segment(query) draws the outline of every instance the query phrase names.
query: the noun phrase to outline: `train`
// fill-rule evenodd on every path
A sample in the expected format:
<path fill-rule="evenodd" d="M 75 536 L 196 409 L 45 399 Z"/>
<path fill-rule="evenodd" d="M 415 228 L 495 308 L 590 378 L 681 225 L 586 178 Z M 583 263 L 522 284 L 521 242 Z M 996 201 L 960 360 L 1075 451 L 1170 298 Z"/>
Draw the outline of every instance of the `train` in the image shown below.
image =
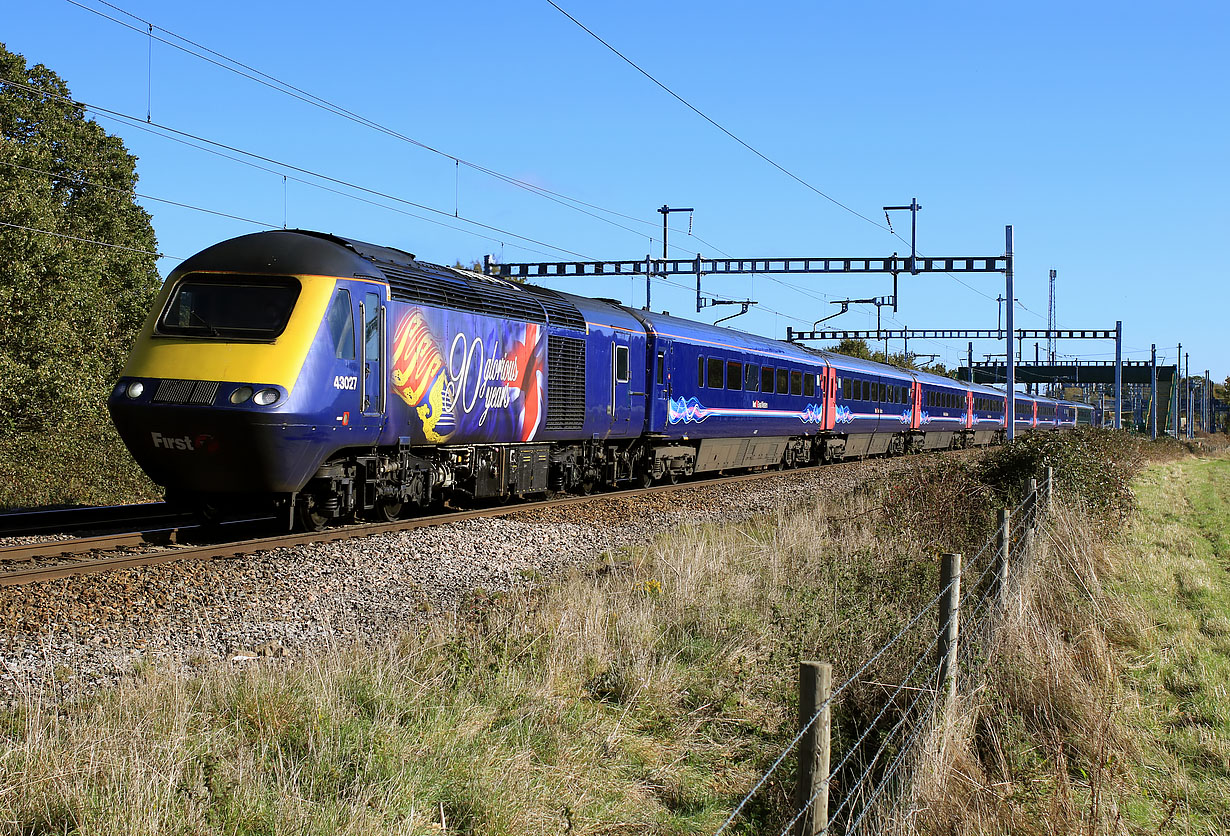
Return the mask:
<path fill-rule="evenodd" d="M 1005 392 L 689 320 L 419 260 L 410 252 L 309 230 L 279 230 L 245 235 L 210 246 L 178 265 L 168 277 L 107 400 L 112 420 L 133 457 L 173 502 L 213 515 L 260 508 L 307 530 L 357 518 L 391 520 L 439 501 L 501 501 L 559 491 L 586 493 L 607 487 L 672 482 L 698 474 L 794 467 L 862 457 L 995 444 L 1004 439 Z M 1086 405 L 1016 394 L 1017 430 L 1060 430 L 1093 421 Z"/>

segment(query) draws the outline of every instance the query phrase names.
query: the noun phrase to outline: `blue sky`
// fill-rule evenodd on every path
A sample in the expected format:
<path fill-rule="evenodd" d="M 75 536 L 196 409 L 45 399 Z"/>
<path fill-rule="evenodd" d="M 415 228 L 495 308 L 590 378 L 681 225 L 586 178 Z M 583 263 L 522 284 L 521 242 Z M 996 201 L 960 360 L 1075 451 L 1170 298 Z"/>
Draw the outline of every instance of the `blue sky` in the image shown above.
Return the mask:
<path fill-rule="evenodd" d="M 1046 328 L 1049 269 L 1058 270 L 1057 317 L 1059 328 L 1111 328 L 1122 319 L 1126 357 L 1147 360 L 1151 342 L 1168 362 L 1182 341 L 1193 369 L 1227 377 L 1225 232 L 1230 221 L 1230 3 L 879 3 L 555 2 L 704 114 L 808 184 L 793 180 L 699 117 L 542 0 L 458 3 L 230 2 L 171 4 L 142 0 L 43 0 L 9 5 L 0 37 L 8 48 L 61 74 L 80 101 L 206 139 L 306 169 L 312 176 L 263 161 L 253 168 L 167 139 L 164 131 L 96 115 L 139 158 L 140 192 L 260 222 L 266 227 L 146 199 L 163 253 L 160 270 L 218 240 L 286 223 L 399 247 L 436 262 L 471 261 L 491 252 L 504 261 L 634 259 L 661 252 L 659 205 L 695 207 L 690 236 L 687 215 L 671 216 L 671 255 L 879 257 L 909 248 L 885 230 L 882 206 L 919 200 L 919 252 L 929 255 L 999 255 L 1007 223 L 1014 225 L 1019 327 Z M 761 303 L 731 325 L 775 337 L 839 310 L 829 300 L 889 294 L 888 277 L 761 276 L 704 279 L 706 293 Z M 902 277 L 899 313 L 884 312 L 886 327 L 993 328 L 1001 275 Z M 304 103 L 154 40 L 151 46 L 145 21 L 166 41 L 181 36 L 441 151 L 436 153 Z M 556 288 L 644 305 L 644 279 L 553 281 Z M 653 308 L 709 321 L 733 312 L 726 306 L 695 312 L 694 290 L 655 280 Z M 1113 360 L 1112 342 L 1059 342 L 1059 354 Z M 468 162 L 590 205 L 579 210 L 479 171 Z M 966 355 L 963 341 L 910 343 L 953 366 Z M 854 306 L 828 327 L 875 328 L 875 308 Z M 316 173 L 437 210 L 442 215 L 317 179 Z M 1004 350 L 990 341 L 975 343 L 975 356 Z M 908 212 L 892 221 L 908 241 Z"/>

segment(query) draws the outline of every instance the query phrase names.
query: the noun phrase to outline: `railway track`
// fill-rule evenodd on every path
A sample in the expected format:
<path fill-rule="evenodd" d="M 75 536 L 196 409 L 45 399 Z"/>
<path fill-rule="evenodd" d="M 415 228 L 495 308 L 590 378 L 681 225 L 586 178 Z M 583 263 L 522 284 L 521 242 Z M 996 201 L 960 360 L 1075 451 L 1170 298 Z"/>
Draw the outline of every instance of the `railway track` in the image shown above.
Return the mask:
<path fill-rule="evenodd" d="M 0 514 L 0 537 L 25 536 L 88 530 L 110 529 L 128 526 L 163 527 L 174 527 L 191 521 L 191 514 L 164 503 L 140 504 L 57 509 L 15 512 Z"/>
<path fill-rule="evenodd" d="M 176 543 L 188 529 L 171 526 L 95 536 L 0 547 L 0 564 L 22 561 L 57 560 L 51 564 L 0 571 L 0 587 L 22 585 L 79 575 L 92 574 L 179 561 L 232 558 L 312 543 L 325 543 L 442 525 L 464 520 L 511 515 L 563 506 L 596 502 L 601 500 L 683 490 L 714 483 L 715 478 L 577 496 L 555 497 L 540 501 L 442 513 L 385 523 L 365 523 L 310 532 L 300 532 L 196 544 Z M 753 481 L 784 475 L 782 471 L 772 470 L 721 478 L 722 483 Z M 813 466 L 787 472 L 801 474 L 827 466 Z M 140 551 L 91 556 L 124 549 Z"/>
<path fill-rule="evenodd" d="M 317 531 L 217 540 L 218 528 L 211 530 L 209 543 L 184 542 L 201 536 L 198 525 L 138 526 L 138 529 L 103 535 L 0 547 L 0 566 L 20 561 L 55 561 L 48 565 L 0 571 L 0 587 L 23 585 L 62 578 L 179 561 L 233 558 L 313 543 L 326 543 L 443 525 L 464 520 L 513 515 L 557 507 L 681 490 L 715 484 L 730 484 L 823 470 L 831 471 L 859 463 L 858 461 L 803 467 L 786 471 L 768 470 L 734 476 L 717 476 L 642 488 L 631 488 L 579 496 L 558 496 L 544 500 L 440 513 L 384 523 L 362 523 Z M 81 513 L 83 519 L 102 520 L 111 512 L 113 520 L 122 516 L 121 508 L 137 509 L 130 517 L 153 521 L 185 523 L 189 515 L 172 513 L 164 504 L 92 509 L 71 509 L 79 512 L 99 511 L 92 519 L 88 513 Z M 228 522 L 236 533 L 251 533 L 251 525 L 271 518 Z M 69 519 L 58 511 L 34 512 L 48 519 Z M 962 455 L 973 451 L 942 451 L 940 455 Z"/>

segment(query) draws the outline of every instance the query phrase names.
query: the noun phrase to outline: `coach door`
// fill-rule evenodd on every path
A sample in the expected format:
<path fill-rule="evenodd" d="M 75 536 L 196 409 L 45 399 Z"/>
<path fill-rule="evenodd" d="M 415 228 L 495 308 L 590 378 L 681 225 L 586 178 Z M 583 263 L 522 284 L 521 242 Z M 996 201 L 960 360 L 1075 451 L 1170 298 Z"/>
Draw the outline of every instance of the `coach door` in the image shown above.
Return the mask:
<path fill-rule="evenodd" d="M 655 418 L 668 415 L 668 400 L 672 397 L 671 386 L 671 370 L 673 366 L 673 343 L 659 339 L 652 343 L 655 349 L 652 368 L 649 372 L 652 376 L 652 384 L 653 402 L 651 407 Z"/>
<path fill-rule="evenodd" d="M 619 433 L 627 431 L 631 424 L 632 373 L 631 364 L 631 352 L 628 333 L 618 330 L 614 332 L 612 344 L 612 432 Z"/>
<path fill-rule="evenodd" d="M 369 416 L 384 415 L 385 409 L 385 311 L 378 293 L 366 292 L 360 305 L 360 317 L 363 324 L 362 357 L 362 371 L 360 376 L 361 402 L 364 415 Z"/>

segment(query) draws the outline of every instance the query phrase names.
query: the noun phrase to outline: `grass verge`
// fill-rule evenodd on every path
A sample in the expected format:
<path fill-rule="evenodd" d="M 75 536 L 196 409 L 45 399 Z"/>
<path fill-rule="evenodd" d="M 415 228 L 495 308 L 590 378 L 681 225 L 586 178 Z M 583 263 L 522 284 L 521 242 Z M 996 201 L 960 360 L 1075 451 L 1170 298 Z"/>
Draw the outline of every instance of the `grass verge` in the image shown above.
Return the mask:
<path fill-rule="evenodd" d="M 711 834 L 794 735 L 796 665 L 800 658 L 832 659 L 839 682 L 934 597 L 937 551 L 973 552 L 984 540 L 1007 481 L 989 482 L 977 466 L 926 460 L 900 478 L 743 525 L 684 530 L 528 594 L 497 598 L 477 592 L 466 611 L 372 648 L 341 648 L 317 658 L 213 669 L 200 678 L 183 679 L 167 666 L 149 664 L 119 687 L 71 705 L 30 701 L 0 716 L 0 827 L 16 833 L 658 833 Z M 1129 719 L 1150 713 L 1144 674 L 1152 628 L 1127 588 L 1111 585 L 1128 559 L 1090 535 L 1089 504 L 1075 488 L 1049 534 L 1048 558 L 1018 580 L 1007 625 L 986 657 L 986 681 L 931 743 L 913 792 L 926 813 L 907 824 L 919 832 L 1103 833 L 1176 821 L 1178 783 L 1149 785 L 1134 767 L 1142 756 Z M 835 708 L 835 746 L 839 752 L 883 707 L 884 683 L 898 682 L 935 630 L 928 619 L 881 659 Z M 777 833 L 789 816 L 791 760 L 745 810 L 734 833 Z M 1135 647 L 1141 669 L 1126 676 L 1115 660 L 1116 647 Z M 1170 674 L 1180 690 L 1191 690 L 1200 670 L 1192 662 Z M 1130 807 L 1141 788 L 1166 801 Z M 1122 472 L 1094 459 L 1081 466 L 1122 478 Z M 1220 630 L 1211 600 L 1206 630 Z"/>
<path fill-rule="evenodd" d="M 1048 518 L 1041 548 L 1015 582 L 1000 628 L 988 646 L 983 674 L 929 741 L 912 790 L 914 815 L 890 819 L 899 832 L 934 834 L 1130 834 L 1230 832 L 1230 542 L 1230 463 L 1223 446 L 1207 445 L 1219 458 L 1195 458 L 1170 443 L 1140 449 L 1153 462 L 1133 480 L 1132 514 L 1120 528 L 1106 527 L 1107 511 L 1124 505 L 1069 501 Z"/>

